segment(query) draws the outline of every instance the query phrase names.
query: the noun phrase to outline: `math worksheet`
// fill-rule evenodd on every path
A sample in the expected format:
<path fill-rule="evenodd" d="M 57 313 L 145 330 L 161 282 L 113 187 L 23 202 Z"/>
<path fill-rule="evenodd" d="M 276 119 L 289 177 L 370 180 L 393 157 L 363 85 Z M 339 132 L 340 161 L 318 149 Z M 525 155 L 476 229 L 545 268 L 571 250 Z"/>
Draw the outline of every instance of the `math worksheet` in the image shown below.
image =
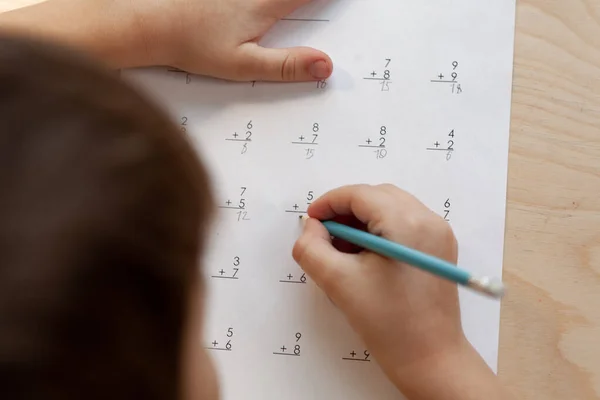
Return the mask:
<path fill-rule="evenodd" d="M 210 239 L 208 256 L 202 262 L 209 295 L 205 345 L 218 367 L 223 400 L 402 399 L 340 313 L 292 259 L 291 250 L 302 228 L 298 218 L 315 198 L 340 185 L 359 183 L 392 183 L 412 193 L 451 224 L 459 242 L 459 265 L 475 274 L 502 277 L 515 17 L 515 0 L 316 0 L 279 22 L 260 43 L 270 47 L 311 46 L 328 53 L 334 62 L 334 74 L 326 81 L 303 83 L 236 83 L 191 75 L 171 68 L 128 70 L 122 75 L 138 85 L 163 105 L 193 142 L 211 172 L 219 211 Z M 464 328 L 468 339 L 495 371 L 497 363 L 500 303 L 461 288 L 460 297 Z"/>

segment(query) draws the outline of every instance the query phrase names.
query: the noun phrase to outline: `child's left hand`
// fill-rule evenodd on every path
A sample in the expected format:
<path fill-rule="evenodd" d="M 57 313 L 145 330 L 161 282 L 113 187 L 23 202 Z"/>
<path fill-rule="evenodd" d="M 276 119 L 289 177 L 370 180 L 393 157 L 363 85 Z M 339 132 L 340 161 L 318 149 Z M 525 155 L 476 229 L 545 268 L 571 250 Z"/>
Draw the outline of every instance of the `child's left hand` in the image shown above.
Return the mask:
<path fill-rule="evenodd" d="M 300 47 L 284 49 L 273 49 L 261 47 L 257 43 L 264 34 L 279 20 L 301 6 L 311 2 L 309 0 L 145 0 L 128 3 L 136 17 L 150 55 L 154 55 L 153 64 L 166 64 L 190 72 L 232 80 L 303 81 L 318 80 L 328 78 L 332 71 L 332 62 L 328 56 L 322 52 L 312 48 Z"/>
<path fill-rule="evenodd" d="M 324 53 L 313 48 L 299 47 L 284 49 L 270 49 L 259 46 L 258 41 L 276 22 L 312 0 L 140 0 L 130 1 L 108 0 L 48 0 L 33 6 L 0 15 L 0 27 L 47 39 L 53 39 L 79 48 L 98 58 L 112 68 L 123 68 L 161 65 L 175 67 L 192 73 L 239 81 L 302 81 L 321 80 L 329 77 L 333 68 L 331 59 Z"/>

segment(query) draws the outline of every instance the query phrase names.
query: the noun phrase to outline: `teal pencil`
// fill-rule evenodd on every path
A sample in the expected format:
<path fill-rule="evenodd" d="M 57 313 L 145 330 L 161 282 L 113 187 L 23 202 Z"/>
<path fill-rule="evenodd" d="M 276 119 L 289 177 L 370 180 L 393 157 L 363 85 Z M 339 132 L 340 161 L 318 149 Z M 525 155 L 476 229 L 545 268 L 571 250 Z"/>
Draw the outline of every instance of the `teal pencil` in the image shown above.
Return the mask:
<path fill-rule="evenodd" d="M 479 292 L 495 298 L 501 298 L 505 292 L 503 283 L 499 280 L 483 277 L 477 277 L 451 263 L 439 258 L 421 252 L 375 235 L 332 221 L 321 221 L 331 236 L 344 240 L 355 245 L 386 257 L 400 261 L 421 269 Z M 302 221 L 309 218 L 305 216 L 301 216 Z"/>

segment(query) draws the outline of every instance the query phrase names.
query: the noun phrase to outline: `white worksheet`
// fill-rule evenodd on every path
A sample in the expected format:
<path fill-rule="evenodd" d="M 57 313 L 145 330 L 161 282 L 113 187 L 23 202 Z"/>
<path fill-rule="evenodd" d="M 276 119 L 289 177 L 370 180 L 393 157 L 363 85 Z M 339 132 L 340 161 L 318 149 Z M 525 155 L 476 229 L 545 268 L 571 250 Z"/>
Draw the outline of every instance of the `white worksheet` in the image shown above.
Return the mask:
<path fill-rule="evenodd" d="M 402 399 L 341 315 L 292 259 L 291 250 L 301 228 L 298 217 L 313 200 L 327 191 L 344 184 L 390 182 L 410 192 L 451 223 L 460 244 L 459 265 L 477 275 L 502 276 L 515 13 L 515 0 L 317 0 L 278 23 L 260 43 L 275 47 L 307 45 L 327 52 L 334 62 L 334 74 L 327 81 L 306 83 L 237 83 L 205 78 L 166 68 L 125 71 L 124 77 L 137 83 L 170 112 L 183 131 L 190 135 L 212 175 L 219 216 L 210 236 L 209 255 L 202 261 L 209 294 L 205 346 L 216 361 L 224 400 Z M 469 340 L 495 371 L 497 362 L 500 303 L 464 289 L 459 290 L 464 328 Z"/>

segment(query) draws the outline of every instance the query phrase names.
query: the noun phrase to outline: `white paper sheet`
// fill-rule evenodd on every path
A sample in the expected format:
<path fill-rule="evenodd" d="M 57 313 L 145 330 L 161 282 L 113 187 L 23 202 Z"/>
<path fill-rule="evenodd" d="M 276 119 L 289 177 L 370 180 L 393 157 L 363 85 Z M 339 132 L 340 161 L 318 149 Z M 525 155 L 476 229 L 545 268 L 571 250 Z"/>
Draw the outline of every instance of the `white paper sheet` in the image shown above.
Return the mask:
<path fill-rule="evenodd" d="M 342 184 L 391 182 L 409 191 L 451 222 L 460 243 L 459 265 L 481 275 L 501 276 L 503 249 L 515 13 L 515 1 L 481 0 L 328 0 L 316 1 L 290 17 L 320 21 L 287 20 L 279 22 L 262 43 L 272 46 L 309 45 L 329 53 L 335 64 L 334 74 L 327 82 L 290 84 L 231 83 L 160 69 L 128 71 L 125 75 L 137 82 L 166 107 L 193 138 L 212 171 L 219 205 L 220 219 L 211 238 L 211 252 L 203 264 L 210 294 L 206 343 L 218 366 L 224 400 L 337 399 L 398 399 L 399 395 L 374 362 L 363 361 L 368 351 L 352 332 L 341 315 L 295 263 L 290 252 L 299 232 L 298 215 L 314 197 Z M 460 289 L 465 334 L 494 370 L 497 362 L 500 303 Z"/>

